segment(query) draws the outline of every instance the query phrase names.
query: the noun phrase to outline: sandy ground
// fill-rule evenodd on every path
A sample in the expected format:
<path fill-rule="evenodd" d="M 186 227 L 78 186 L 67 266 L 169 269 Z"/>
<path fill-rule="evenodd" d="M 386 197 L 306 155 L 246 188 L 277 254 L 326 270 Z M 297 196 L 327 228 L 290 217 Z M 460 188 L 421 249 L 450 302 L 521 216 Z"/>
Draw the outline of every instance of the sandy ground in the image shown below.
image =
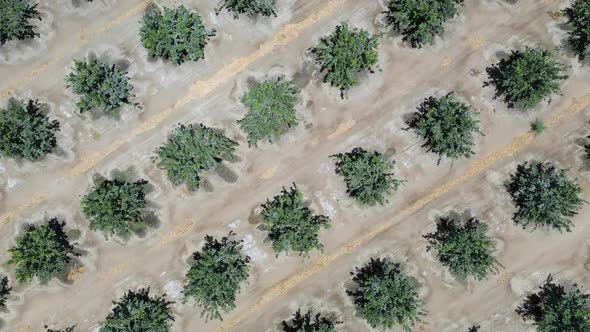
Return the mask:
<path fill-rule="evenodd" d="M 590 227 L 586 221 L 590 210 L 587 205 L 575 219 L 576 227 L 571 234 L 523 231 L 509 221 L 513 208 L 501 185 L 518 163 L 529 160 L 550 160 L 569 170 L 590 194 L 590 169 L 583 156 L 590 104 L 589 68 L 580 66 L 565 48 L 559 58 L 571 67 L 561 95 L 528 113 L 511 110 L 492 98 L 492 89 L 483 87 L 485 68 L 511 49 L 538 44 L 551 49 L 563 43 L 564 29 L 548 13 L 565 7 L 567 2 L 537 0 L 514 3 L 500 0 L 467 1 L 460 16 L 448 23 L 445 34 L 432 46 L 418 50 L 405 47 L 397 35 L 385 29 L 381 21 L 382 4 L 374 1 L 327 0 L 279 1 L 278 18 L 253 20 L 211 15 L 217 1 L 159 1 L 168 5 L 184 4 L 203 13 L 205 24 L 218 32 L 206 50 L 206 60 L 177 66 L 148 58 L 137 37 L 139 18 L 147 2 L 96 0 L 91 5 L 62 0 L 57 4 L 41 0 L 40 40 L 10 44 L 0 50 L 0 78 L 0 99 L 11 95 L 38 98 L 51 106 L 50 117 L 60 120 L 59 151 L 36 164 L 0 160 L 0 250 L 8 249 L 24 224 L 59 215 L 69 227 L 83 232 L 77 242 L 84 254 L 69 275 L 42 285 L 35 283 L 16 285 L 2 323 L 6 331 L 41 331 L 44 324 L 60 328 L 76 323 L 80 331 L 94 331 L 109 312 L 111 301 L 129 289 L 146 285 L 176 301 L 174 331 L 272 331 L 298 307 L 310 307 L 340 316 L 342 331 L 371 331 L 356 314 L 344 291 L 351 271 L 374 256 L 388 256 L 403 263 L 404 270 L 419 281 L 428 314 L 418 331 L 461 331 L 478 322 L 484 331 L 532 331 L 513 313 L 520 300 L 551 272 L 560 280 L 574 280 L 590 288 Z M 205 235 L 225 236 L 231 229 L 239 235 L 254 263 L 250 279 L 238 297 L 238 307 L 221 321 L 204 322 L 196 305 L 181 303 L 180 290 L 190 254 L 201 246 Z M 91 187 L 93 176 L 131 167 L 155 186 L 148 197 L 159 226 L 126 242 L 90 231 L 79 207 L 79 198 Z M 207 175 L 204 189 L 192 194 L 171 184 L 149 159 L 176 123 L 200 123 L 223 129 L 228 136 L 240 142 L 236 160 Z M 490 224 L 490 232 L 499 244 L 498 260 L 505 267 L 486 281 L 459 283 L 435 261 L 421 235 L 434 229 L 436 218 L 452 212 L 476 216 Z M 452 91 L 479 109 L 483 136 L 478 137 L 476 157 L 438 164 L 436 156 L 425 152 L 413 132 L 404 131 L 404 122 L 424 97 Z M 257 230 L 256 207 L 292 182 L 297 183 L 316 212 L 332 216 L 332 228 L 320 233 L 325 249 L 306 258 L 294 255 L 275 257 L 262 231 Z M 373 32 L 386 32 L 380 44 L 380 71 L 369 75 L 342 101 L 337 90 L 324 85 L 306 49 L 344 20 Z M 264 144 L 252 150 L 235 122 L 246 112 L 238 100 L 252 82 L 283 75 L 295 80 L 304 89 L 297 109 L 302 123 L 274 145 Z M 122 109 L 120 121 L 107 117 L 80 116 L 74 108 L 74 96 L 66 90 L 63 79 L 73 62 L 91 53 L 128 69 L 142 110 Z M 361 208 L 345 195 L 344 183 L 334 174 L 329 155 L 360 146 L 381 151 L 397 161 L 398 175 L 408 182 L 383 207 Z M 540 137 L 527 134 L 531 120 L 542 117 L 551 127 Z M 5 273 L 12 277 L 11 266 L 2 266 Z"/>

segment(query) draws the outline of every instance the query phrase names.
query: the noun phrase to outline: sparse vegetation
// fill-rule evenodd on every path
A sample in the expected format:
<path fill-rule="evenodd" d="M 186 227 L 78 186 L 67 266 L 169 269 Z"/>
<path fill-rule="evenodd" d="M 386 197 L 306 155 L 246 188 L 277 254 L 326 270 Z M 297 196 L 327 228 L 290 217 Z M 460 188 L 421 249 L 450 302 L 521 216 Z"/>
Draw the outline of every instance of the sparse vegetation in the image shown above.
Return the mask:
<path fill-rule="evenodd" d="M 408 43 L 413 47 L 420 48 L 425 44 L 432 44 L 436 36 L 444 32 L 444 23 L 456 16 L 458 12 L 458 6 L 462 4 L 464 0 L 439 0 L 435 1 L 429 0 L 389 0 L 387 5 L 386 18 L 387 24 L 391 26 L 403 35 L 403 41 Z"/>
<path fill-rule="evenodd" d="M 149 296 L 150 289 L 143 288 L 136 291 L 129 290 L 119 301 L 112 302 L 114 306 L 100 329 L 100 332 L 118 332 L 122 331 L 129 332 L 143 332 L 147 331 L 154 332 L 167 332 L 174 319 L 170 306 L 174 302 L 169 302 L 162 296 Z"/>
<path fill-rule="evenodd" d="M 193 61 L 197 61 L 204 58 L 204 50 L 210 38 L 215 36 L 215 31 L 206 29 L 202 22 L 200 15 L 196 12 L 189 11 L 186 7 L 182 6 L 173 9 L 164 7 L 163 11 L 154 4 L 150 4 L 145 13 L 142 19 L 142 23 L 140 34 L 141 41 L 151 57 L 158 57 L 177 64 L 180 64 L 187 60 Z"/>
<path fill-rule="evenodd" d="M 198 125 L 179 125 L 173 132 L 167 143 L 158 148 L 154 160 L 157 166 L 161 169 L 165 170 L 170 181 L 175 185 L 186 183 L 187 187 L 192 191 L 197 190 L 200 186 L 201 176 L 203 172 L 214 169 L 220 165 L 224 157 L 230 157 L 238 144 L 217 131 L 200 124 Z"/>
<path fill-rule="evenodd" d="M 292 319 L 289 321 L 284 321 L 281 323 L 283 332 L 336 332 L 335 323 L 333 320 L 323 316 L 319 312 L 314 316 L 312 315 L 312 311 L 310 310 L 303 314 L 301 313 L 301 309 L 298 309 L 294 314 Z"/>
<path fill-rule="evenodd" d="M 74 332 L 75 330 L 75 325 L 73 326 L 67 327 L 64 329 L 51 329 L 46 326 L 44 327 L 47 328 L 46 332 Z"/>
<path fill-rule="evenodd" d="M 525 109 L 533 108 L 545 99 L 550 99 L 552 94 L 556 94 L 560 92 L 560 81 L 568 77 L 565 73 L 565 66 L 558 62 L 550 52 L 541 48 L 531 48 L 527 47 L 525 51 L 513 51 L 508 57 L 503 59 L 498 63 L 491 66 L 486 69 L 489 77 L 489 81 L 485 82 L 484 86 L 493 85 L 496 91 L 495 97 L 501 97 L 509 108 L 519 107 Z"/>
<path fill-rule="evenodd" d="M 545 283 L 540 286 L 540 291 L 527 296 L 523 304 L 515 310 L 525 320 L 531 320 L 539 332 L 585 332 L 590 331 L 590 294 L 584 292 L 577 284 L 573 284 L 569 291 L 565 290 L 564 286 L 554 283 L 551 275 L 549 275 Z"/>
<path fill-rule="evenodd" d="M 345 21 L 337 26 L 332 34 L 320 40 L 319 44 L 311 48 L 311 52 L 316 56 L 316 61 L 320 68 L 321 72 L 325 72 L 324 81 L 335 87 L 339 88 L 341 92 L 341 97 L 344 98 L 346 92 L 359 83 L 360 74 L 368 70 L 372 72 L 378 61 L 378 56 L 379 36 L 373 36 L 364 30 L 350 27 Z"/>
<path fill-rule="evenodd" d="M 8 263 L 15 266 L 16 277 L 19 282 L 26 282 L 36 277 L 43 282 L 50 280 L 56 274 L 62 272 L 68 267 L 72 258 L 80 255 L 74 251 L 74 246 L 70 243 L 64 230 L 65 223 L 54 218 L 39 226 L 32 225 L 28 225 L 27 230 L 8 251 L 11 257 Z"/>
<path fill-rule="evenodd" d="M 540 135 L 541 134 L 545 131 L 546 127 L 544 122 L 540 119 L 536 119 L 531 125 L 531 129 L 536 135 Z"/>
<path fill-rule="evenodd" d="M 14 99 L 10 99 L 6 108 L 0 110 L 0 157 L 4 157 L 32 161 L 38 160 L 54 150 L 57 145 L 56 133 L 60 126 L 57 120 L 49 120 L 47 116 L 42 113 L 40 109 L 40 104 L 35 100 L 23 101 Z"/>
<path fill-rule="evenodd" d="M 253 18 L 259 15 L 268 16 L 272 15 L 276 16 L 275 7 L 276 9 L 276 0 L 221 0 L 219 5 L 215 12 L 218 13 L 224 8 L 233 13 L 234 20 L 238 18 L 240 14 L 247 14 L 248 16 Z"/>
<path fill-rule="evenodd" d="M 474 145 L 474 134 L 479 133 L 479 123 L 476 110 L 458 100 L 452 92 L 442 97 L 429 97 L 419 106 L 414 118 L 407 124 L 426 142 L 422 145 L 427 148 L 429 152 L 433 152 L 439 155 L 439 162 L 442 157 L 446 157 L 454 160 L 460 157 L 469 158 L 475 153 L 473 149 Z"/>
<path fill-rule="evenodd" d="M 3 275 L 0 279 L 0 307 L 5 307 L 6 303 L 6 301 L 8 298 L 12 289 L 9 285 L 9 282 L 8 277 L 4 276 Z"/>
<path fill-rule="evenodd" d="M 387 260 L 378 258 L 372 259 L 361 268 L 357 268 L 352 272 L 355 288 L 346 290 L 347 294 L 351 297 L 356 308 L 357 314 L 366 319 L 370 326 L 374 328 L 390 329 L 398 325 L 406 331 L 411 331 L 415 324 L 421 321 L 421 317 L 425 315 L 423 308 L 423 303 L 418 294 L 414 282 L 400 270 L 400 265 Z"/>
<path fill-rule="evenodd" d="M 354 148 L 351 152 L 330 156 L 336 160 L 336 174 L 340 175 L 343 177 L 347 187 L 347 193 L 361 204 L 372 206 L 378 203 L 383 204 L 386 200 L 386 196 L 392 192 L 397 190 L 402 182 L 394 177 L 392 172 L 395 165 L 395 161 L 388 162 L 383 155 L 375 151 L 371 152 L 367 151 L 362 148 Z"/>
<path fill-rule="evenodd" d="M 256 146 L 257 142 L 261 140 L 267 140 L 271 142 L 283 135 L 292 127 L 297 125 L 299 121 L 296 116 L 294 107 L 297 100 L 297 96 L 299 89 L 293 82 L 285 81 L 282 77 L 275 81 L 269 81 L 261 83 L 252 89 L 242 97 L 242 102 L 248 110 L 247 114 L 238 122 L 242 130 L 247 134 L 249 146 Z"/>
<path fill-rule="evenodd" d="M 261 214 L 263 219 L 264 224 L 269 233 L 269 236 L 272 242 L 272 248 L 277 255 L 282 252 L 296 251 L 301 255 L 306 255 L 313 249 L 322 249 L 323 245 L 319 242 L 318 235 L 319 231 L 330 227 L 330 221 L 329 217 L 322 215 L 313 215 L 311 210 L 304 205 L 302 194 L 294 184 L 289 190 L 283 188 L 281 194 L 276 196 L 262 205 L 263 209 Z"/>
<path fill-rule="evenodd" d="M 578 184 L 568 178 L 566 170 L 557 168 L 550 163 L 541 163 L 533 162 L 518 165 L 516 173 L 511 175 L 510 180 L 505 186 L 507 191 L 511 196 L 517 210 L 513 217 L 513 221 L 524 228 L 531 226 L 535 228 L 555 229 L 561 231 L 570 231 L 574 224 L 569 218 L 574 217 L 585 202 L 581 197 L 582 189 Z"/>
<path fill-rule="evenodd" d="M 38 4 L 34 1 L 28 0 L 0 0 L 0 46 L 4 45 L 7 42 L 14 39 L 22 40 L 34 38 L 40 35 L 34 31 L 34 27 L 29 21 L 36 18 L 40 20 L 41 17 L 37 9 Z"/>
<path fill-rule="evenodd" d="M 227 237 L 223 237 L 220 241 L 210 236 L 205 236 L 205 244 L 202 249 L 193 254 L 193 261 L 186 277 L 187 281 L 184 287 L 184 295 L 188 298 L 194 298 L 203 309 L 201 315 L 209 319 L 221 319 L 221 311 L 227 313 L 235 308 L 236 297 L 242 284 L 248 278 L 250 266 L 250 258 L 241 254 L 242 248 L 241 241 L 232 240 L 233 233 L 230 233 Z"/>
<path fill-rule="evenodd" d="M 478 325 L 473 325 L 475 326 L 471 326 L 467 331 L 468 332 L 478 332 L 480 330 L 480 326 Z"/>
<path fill-rule="evenodd" d="M 85 60 L 81 60 L 75 61 L 72 71 L 66 78 L 66 83 L 67 87 L 72 89 L 80 98 L 76 103 L 81 113 L 92 111 L 100 111 L 114 116 L 118 116 L 118 109 L 125 105 L 139 106 L 131 100 L 136 96 L 132 92 L 133 88 L 126 73 L 117 69 L 115 65 L 109 65 L 92 58 Z"/>
<path fill-rule="evenodd" d="M 579 59 L 583 62 L 590 54 L 590 1 L 586 0 L 575 0 L 570 7 L 566 8 L 563 13 L 567 19 L 570 29 L 568 32 L 568 40 Z"/>
<path fill-rule="evenodd" d="M 430 243 L 426 250 L 435 250 L 437 259 L 453 273 L 463 280 L 471 276 L 478 280 L 484 279 L 491 273 L 496 273 L 498 264 L 494 256 L 496 248 L 495 242 L 486 235 L 488 227 L 474 217 L 463 223 L 451 218 L 441 218 L 437 223 L 437 227 L 436 232 L 427 234 L 423 237 Z"/>

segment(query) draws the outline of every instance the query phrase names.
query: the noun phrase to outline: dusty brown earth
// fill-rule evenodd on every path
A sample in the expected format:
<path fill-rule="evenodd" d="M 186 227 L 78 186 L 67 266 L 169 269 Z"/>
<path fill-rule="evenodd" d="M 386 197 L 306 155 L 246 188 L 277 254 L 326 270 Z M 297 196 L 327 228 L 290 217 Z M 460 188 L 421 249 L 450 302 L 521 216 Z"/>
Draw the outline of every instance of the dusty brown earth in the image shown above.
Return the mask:
<path fill-rule="evenodd" d="M 339 316 L 342 331 L 372 330 L 355 312 L 344 288 L 350 280 L 349 272 L 372 257 L 387 256 L 403 263 L 404 270 L 418 280 L 428 314 L 418 331 L 465 331 L 470 324 L 480 324 L 483 331 L 533 331 L 513 311 L 523 297 L 552 272 L 560 280 L 574 280 L 590 288 L 590 205 L 577 216 L 573 233 L 525 232 L 510 221 L 513 208 L 501 184 L 520 161 L 549 160 L 569 169 L 590 198 L 590 166 L 584 159 L 590 100 L 590 70 L 578 63 L 566 48 L 560 50 L 560 59 L 571 67 L 561 95 L 527 113 L 511 110 L 492 98 L 493 90 L 482 87 L 486 67 L 511 49 L 537 44 L 552 49 L 563 44 L 565 33 L 562 23 L 549 14 L 566 6 L 566 1 L 529 0 L 525 1 L 481 0 L 467 1 L 460 16 L 448 23 L 444 34 L 434 45 L 420 49 L 405 48 L 400 37 L 384 28 L 379 13 L 385 8 L 376 0 L 279 0 L 278 18 L 233 20 L 230 14 L 213 15 L 217 1 L 158 1 L 169 6 L 183 4 L 202 12 L 207 26 L 217 28 L 217 35 L 206 49 L 206 60 L 177 66 L 150 59 L 138 41 L 138 20 L 147 3 L 129 0 L 96 0 L 90 5 L 64 0 L 41 2 L 40 40 L 9 44 L 0 50 L 0 95 L 3 104 L 9 95 L 38 98 L 50 105 L 50 116 L 61 121 L 58 152 L 35 164 L 0 160 L 0 248 L 6 253 L 24 223 L 55 216 L 65 219 L 68 228 L 82 231 L 77 241 L 84 254 L 69 274 L 46 284 L 16 284 L 6 312 L 1 314 L 4 331 L 42 331 L 44 325 L 62 328 L 76 323 L 80 331 L 96 331 L 110 310 L 111 302 L 130 288 L 148 286 L 176 301 L 174 331 L 273 331 L 299 307 L 310 307 Z M 182 302 L 179 294 L 189 255 L 201 245 L 205 234 L 221 236 L 232 230 L 245 242 L 245 250 L 253 261 L 252 275 L 238 297 L 237 309 L 220 321 L 205 322 L 195 304 Z M 159 226 L 126 242 L 90 231 L 79 207 L 79 198 L 91 187 L 93 176 L 131 167 L 155 186 L 148 198 Z M 196 122 L 223 129 L 227 135 L 241 143 L 237 158 L 221 170 L 207 175 L 205 189 L 194 193 L 173 187 L 149 159 L 175 124 Z M 482 134 L 477 140 L 477 154 L 470 159 L 438 164 L 436 156 L 426 153 L 412 132 L 404 130 L 404 121 L 424 97 L 453 91 L 480 110 Z M 477 216 L 487 223 L 500 248 L 497 259 L 505 267 L 486 281 L 459 283 L 427 251 L 421 235 L 434 229 L 436 217 L 452 212 Z M 332 228 L 321 233 L 324 251 L 304 258 L 294 255 L 275 257 L 262 231 L 257 230 L 256 207 L 292 182 L 297 182 L 316 212 L 332 216 Z M 306 49 L 344 20 L 373 32 L 385 32 L 380 48 L 380 71 L 365 77 L 344 101 L 336 90 L 324 85 Z M 142 110 L 124 109 L 120 120 L 79 116 L 74 107 L 74 96 L 65 88 L 63 79 L 74 60 L 92 54 L 128 67 Z M 257 149 L 248 148 L 244 136 L 235 123 L 246 112 L 238 100 L 251 82 L 285 74 L 304 88 L 298 110 L 302 123 L 275 145 L 263 144 Z M 344 185 L 335 174 L 329 156 L 358 146 L 383 151 L 396 160 L 399 176 L 407 181 L 384 207 L 361 208 L 345 195 Z M 542 117 L 550 127 L 539 137 L 528 134 L 530 121 Z M 11 266 L 2 266 L 5 273 L 12 277 Z"/>

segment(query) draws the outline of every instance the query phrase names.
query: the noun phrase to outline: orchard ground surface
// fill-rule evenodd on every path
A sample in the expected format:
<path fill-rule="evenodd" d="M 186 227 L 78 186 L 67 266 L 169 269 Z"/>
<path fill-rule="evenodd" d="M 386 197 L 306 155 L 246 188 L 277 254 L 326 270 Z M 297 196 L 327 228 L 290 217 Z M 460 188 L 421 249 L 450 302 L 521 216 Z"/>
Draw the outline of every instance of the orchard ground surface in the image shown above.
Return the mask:
<path fill-rule="evenodd" d="M 0 249 L 5 253 L 24 224 L 55 216 L 65 219 L 69 228 L 83 231 L 77 242 L 83 253 L 75 270 L 46 284 L 16 284 L 3 321 L 6 331 L 40 331 L 45 324 L 61 328 L 75 323 L 81 331 L 96 328 L 110 310 L 112 301 L 130 288 L 148 286 L 176 301 L 174 331 L 271 331 L 300 306 L 338 314 L 343 332 L 371 330 L 356 314 L 343 288 L 350 283 L 349 272 L 373 256 L 388 256 L 403 263 L 404 270 L 418 280 L 428 313 L 419 331 L 461 331 L 476 323 L 485 331 L 522 331 L 530 328 L 513 311 L 524 295 L 552 273 L 590 288 L 590 206 L 586 206 L 576 218 L 573 233 L 525 232 L 509 221 L 514 210 L 502 184 L 518 163 L 532 159 L 554 161 L 579 181 L 590 201 L 590 168 L 584 157 L 590 106 L 590 68 L 580 66 L 566 49 L 559 58 L 571 67 L 561 95 L 529 112 L 510 110 L 493 98 L 493 89 L 482 87 L 486 67 L 512 48 L 538 44 L 550 49 L 563 44 L 564 28 L 548 14 L 568 5 L 557 1 L 521 1 L 516 4 L 503 0 L 467 1 L 460 16 L 446 24 L 446 33 L 433 45 L 418 50 L 403 46 L 401 37 L 385 29 L 379 17 L 384 7 L 376 1 L 327 0 L 279 1 L 278 18 L 233 19 L 230 13 L 213 14 L 217 1 L 161 1 L 168 5 L 184 4 L 203 13 L 205 24 L 218 30 L 206 50 L 206 60 L 177 66 L 148 58 L 138 39 L 139 20 L 147 2 L 103 0 L 76 8 L 70 0 L 60 0 L 61 7 L 41 1 L 42 20 L 39 40 L 6 46 L 0 52 L 0 78 L 0 96 L 34 97 L 50 104 L 50 117 L 60 120 L 59 151 L 36 164 L 0 161 Z M 242 239 L 253 264 L 252 275 L 238 297 L 237 309 L 220 321 L 205 322 L 198 307 L 183 303 L 179 293 L 190 254 L 201 246 L 205 235 L 224 236 L 232 229 Z M 131 167 L 155 186 L 148 198 L 159 226 L 125 243 L 89 230 L 86 218 L 80 213 L 79 198 L 91 188 L 93 176 Z M 205 176 L 207 183 L 196 193 L 173 187 L 150 159 L 176 123 L 199 123 L 224 130 L 226 135 L 240 143 L 235 160 Z M 490 233 L 499 243 L 498 261 L 506 268 L 482 282 L 458 282 L 428 253 L 422 235 L 434 230 L 436 217 L 453 212 L 473 215 L 490 224 Z M 477 137 L 475 157 L 437 164 L 437 155 L 425 153 L 417 137 L 403 124 L 424 97 L 452 92 L 480 110 L 482 136 Z M 307 49 L 344 20 L 375 33 L 386 31 L 381 41 L 379 63 L 382 70 L 368 75 L 341 101 L 338 90 L 323 84 Z M 258 225 L 257 207 L 295 181 L 315 212 L 331 216 L 333 228 L 320 232 L 325 252 L 314 252 L 306 259 L 293 254 L 276 258 Z M 121 120 L 78 115 L 74 105 L 75 97 L 65 87 L 64 79 L 73 61 L 89 54 L 124 65 L 129 70 L 142 110 L 123 109 Z M 275 145 L 262 144 L 250 149 L 236 122 L 246 113 L 239 100 L 252 82 L 283 75 L 293 79 L 304 89 L 297 111 L 302 122 Z M 399 177 L 407 181 L 386 205 L 363 209 L 346 196 L 344 184 L 335 173 L 329 155 L 348 151 L 357 146 L 383 151 L 396 160 Z M 545 119 L 548 129 L 538 137 L 527 133 L 535 118 Z M 13 279 L 11 266 L 3 266 L 4 271 Z"/>

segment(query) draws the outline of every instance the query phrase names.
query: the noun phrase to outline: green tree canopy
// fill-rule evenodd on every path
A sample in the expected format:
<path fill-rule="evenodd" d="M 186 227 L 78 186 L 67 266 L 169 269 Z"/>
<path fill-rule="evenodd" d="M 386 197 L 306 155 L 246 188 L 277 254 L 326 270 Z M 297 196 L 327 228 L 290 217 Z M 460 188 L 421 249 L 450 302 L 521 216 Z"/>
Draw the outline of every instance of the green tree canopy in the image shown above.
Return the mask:
<path fill-rule="evenodd" d="M 436 36 L 444 33 L 444 23 L 458 14 L 458 5 L 462 4 L 464 0 L 389 0 L 385 14 L 387 24 L 391 26 L 397 31 L 401 32 L 404 42 L 408 42 L 413 47 L 420 48 L 425 44 L 432 44 Z"/>
<path fill-rule="evenodd" d="M 130 82 L 126 72 L 116 69 L 115 65 L 109 65 L 91 58 L 85 60 L 78 60 L 74 62 L 73 71 L 66 78 L 66 86 L 70 88 L 80 97 L 76 104 L 81 113 L 93 110 L 97 110 L 117 116 L 119 108 L 124 105 L 128 105 L 139 106 L 131 100 L 136 96 L 132 93 L 133 87 Z"/>
<path fill-rule="evenodd" d="M 186 276 L 187 281 L 184 287 L 184 295 L 188 298 L 194 298 L 199 305 L 203 308 L 202 315 L 208 319 L 221 319 L 221 311 L 227 313 L 236 307 L 235 302 L 242 283 L 248 279 L 250 258 L 241 254 L 242 248 L 241 241 L 232 240 L 233 232 L 219 241 L 210 236 L 205 236 L 205 244 L 203 248 L 193 254 L 193 261 Z"/>
<path fill-rule="evenodd" d="M 263 222 L 269 233 L 269 236 L 272 242 L 272 248 L 277 255 L 281 252 L 297 251 L 301 255 L 307 255 L 313 249 L 322 249 L 323 245 L 319 242 L 318 233 L 322 228 L 326 229 L 330 227 L 330 221 L 329 217 L 322 215 L 313 215 L 311 210 L 303 204 L 303 196 L 294 183 L 293 186 L 288 190 L 284 188 L 281 193 L 262 205 L 263 209 L 262 214 Z"/>
<path fill-rule="evenodd" d="M 142 213 L 146 206 L 147 202 L 145 196 L 148 183 L 145 179 L 134 182 L 128 182 L 118 179 L 108 180 L 108 179 L 99 183 L 88 193 L 81 200 L 81 205 L 82 211 L 90 220 L 90 227 L 103 232 L 107 235 L 118 235 L 124 237 L 128 236 L 135 227 L 143 224 Z"/>
<path fill-rule="evenodd" d="M 543 100 L 549 98 L 553 94 L 560 93 L 560 81 L 569 77 L 564 74 L 565 66 L 558 62 L 550 52 L 541 48 L 529 48 L 528 46 L 524 52 L 517 51 L 513 51 L 509 57 L 503 59 L 498 63 L 491 66 L 486 69 L 489 77 L 489 81 L 485 82 L 483 86 L 493 85 L 496 91 L 495 97 L 501 97 L 509 108 L 520 107 L 527 109 L 533 108 Z"/>
<path fill-rule="evenodd" d="M 10 99 L 6 108 L 0 109 L 0 157 L 4 157 L 34 161 L 43 157 L 54 150 L 57 145 L 57 140 L 55 134 L 59 129 L 60 126 L 57 120 L 50 121 L 40 110 L 40 105 L 37 100 L 29 100 L 27 104 L 23 100 Z"/>
<path fill-rule="evenodd" d="M 540 291 L 527 296 L 523 304 L 515 310 L 525 321 L 531 319 L 539 332 L 585 332 L 590 331 L 590 294 L 586 293 L 575 283 L 568 292 L 562 285 L 554 283 L 550 274 L 545 283 L 540 286 Z"/>
<path fill-rule="evenodd" d="M 67 236 L 64 231 L 65 222 L 59 222 L 56 217 L 39 226 L 29 225 L 26 231 L 8 251 L 11 257 L 8 263 L 14 265 L 16 270 L 16 277 L 19 282 L 26 282 L 36 277 L 43 282 L 50 280 L 54 275 L 63 271 L 67 268 L 72 258 L 80 255 L 74 251 L 74 247 L 68 240 Z"/>
<path fill-rule="evenodd" d="M 6 303 L 6 301 L 8 298 L 12 289 L 9 285 L 9 282 L 8 277 L 4 276 L 0 278 L 0 307 L 5 307 Z"/>
<path fill-rule="evenodd" d="M 34 1 L 28 0 L 0 0 L 0 46 L 11 40 L 16 39 L 21 40 L 33 38 L 39 36 L 34 30 L 34 26 L 30 24 L 29 20 L 35 18 L 42 19 L 37 9 L 38 4 Z"/>
<path fill-rule="evenodd" d="M 276 9 L 276 0 L 221 0 L 217 9 L 216 8 L 216 13 L 218 13 L 225 8 L 229 11 L 233 12 L 234 19 L 238 18 L 240 14 L 246 14 L 250 17 L 255 17 L 259 15 L 268 16 L 272 15 L 276 16 L 275 7 Z"/>
<path fill-rule="evenodd" d="M 479 133 L 479 121 L 476 110 L 472 107 L 465 104 L 458 100 L 452 92 L 442 97 L 429 97 L 419 106 L 414 118 L 408 124 L 425 142 L 423 146 L 427 148 L 429 152 L 433 152 L 439 155 L 439 163 L 442 156 L 454 159 L 461 157 L 470 158 L 474 153 L 474 134 Z"/>
<path fill-rule="evenodd" d="M 167 332 L 174 319 L 170 306 L 174 302 L 169 302 L 162 296 L 149 296 L 150 289 L 143 288 L 136 291 L 129 290 L 119 301 L 112 302 L 114 306 L 100 329 L 101 332 Z"/>
<path fill-rule="evenodd" d="M 586 0 L 575 0 L 570 7 L 566 8 L 563 12 L 567 19 L 571 29 L 568 32 L 568 40 L 579 59 L 583 61 L 590 55 L 590 1 Z"/>
<path fill-rule="evenodd" d="M 140 32 L 141 41 L 151 57 L 159 57 L 177 64 L 180 64 L 187 60 L 196 61 L 204 58 L 204 49 L 211 37 L 215 36 L 215 31 L 206 29 L 202 22 L 200 15 L 196 12 L 189 11 L 186 7 L 182 6 L 173 9 L 164 7 L 163 11 L 154 4 L 151 4 L 147 9 L 142 19 L 142 24 Z"/>
<path fill-rule="evenodd" d="M 429 243 L 427 250 L 436 250 L 437 259 L 454 274 L 463 279 L 472 276 L 478 280 L 484 279 L 491 273 L 496 273 L 499 265 L 494 257 L 496 246 L 495 242 L 490 238 L 486 234 L 488 227 L 475 218 L 471 218 L 467 222 L 463 223 L 451 218 L 442 218 L 438 221 L 436 232 L 427 234 L 424 237 Z"/>
<path fill-rule="evenodd" d="M 167 143 L 161 146 L 156 150 L 155 163 L 161 169 L 165 170 L 170 181 L 175 185 L 186 183 L 189 189 L 193 191 L 198 189 L 200 185 L 201 176 L 203 172 L 217 168 L 222 162 L 224 157 L 231 156 L 238 144 L 217 131 L 201 124 L 197 125 L 179 125 L 173 132 Z"/>
<path fill-rule="evenodd" d="M 346 22 L 342 22 L 331 35 L 322 38 L 318 44 L 309 50 L 315 55 L 321 72 L 325 72 L 324 81 L 335 87 L 339 88 L 341 92 L 341 97 L 344 97 L 347 91 L 359 83 L 359 78 L 361 73 L 367 71 L 373 72 L 373 68 L 377 65 L 378 57 L 379 35 L 372 36 L 365 30 L 350 27 Z"/>
<path fill-rule="evenodd" d="M 347 294 L 351 297 L 355 305 L 357 313 L 367 321 L 372 328 L 379 328 L 390 329 L 397 325 L 410 332 L 416 322 L 420 322 L 425 313 L 423 309 L 423 302 L 419 297 L 414 281 L 400 270 L 400 265 L 385 259 L 372 259 L 361 268 L 357 268 L 352 272 L 355 288 L 346 290 Z"/>
<path fill-rule="evenodd" d="M 312 315 L 312 311 L 310 310 L 303 314 L 301 313 L 301 309 L 298 309 L 294 314 L 292 319 L 289 321 L 283 321 L 281 322 L 283 332 L 336 332 L 335 323 L 333 320 L 323 316 L 319 312 L 314 316 Z"/>
<path fill-rule="evenodd" d="M 386 200 L 386 195 L 398 189 L 402 182 L 394 178 L 393 169 L 395 165 L 395 161 L 388 162 L 381 153 L 375 151 L 371 152 L 367 151 L 362 148 L 357 147 L 350 152 L 330 156 L 335 159 L 335 172 L 343 177 L 347 187 L 347 193 L 361 204 L 373 206 L 378 203 L 383 204 Z"/>
<path fill-rule="evenodd" d="M 242 97 L 242 102 L 248 110 L 247 114 L 242 119 L 238 121 L 240 127 L 247 134 L 249 146 L 255 146 L 259 140 L 267 140 L 271 142 L 283 135 L 292 127 L 297 125 L 299 121 L 296 116 L 294 109 L 300 89 L 292 81 L 284 81 L 282 76 L 278 80 L 264 82 L 257 85 Z"/>
<path fill-rule="evenodd" d="M 576 182 L 568 179 L 566 170 L 556 168 L 550 162 L 542 163 L 533 162 L 518 165 L 516 173 L 510 176 L 510 181 L 504 186 L 511 196 L 517 210 L 513 217 L 513 221 L 524 228 L 531 226 L 535 228 L 543 228 L 570 231 L 573 224 L 570 218 L 575 216 L 585 202 L 581 197 L 582 189 Z"/>

